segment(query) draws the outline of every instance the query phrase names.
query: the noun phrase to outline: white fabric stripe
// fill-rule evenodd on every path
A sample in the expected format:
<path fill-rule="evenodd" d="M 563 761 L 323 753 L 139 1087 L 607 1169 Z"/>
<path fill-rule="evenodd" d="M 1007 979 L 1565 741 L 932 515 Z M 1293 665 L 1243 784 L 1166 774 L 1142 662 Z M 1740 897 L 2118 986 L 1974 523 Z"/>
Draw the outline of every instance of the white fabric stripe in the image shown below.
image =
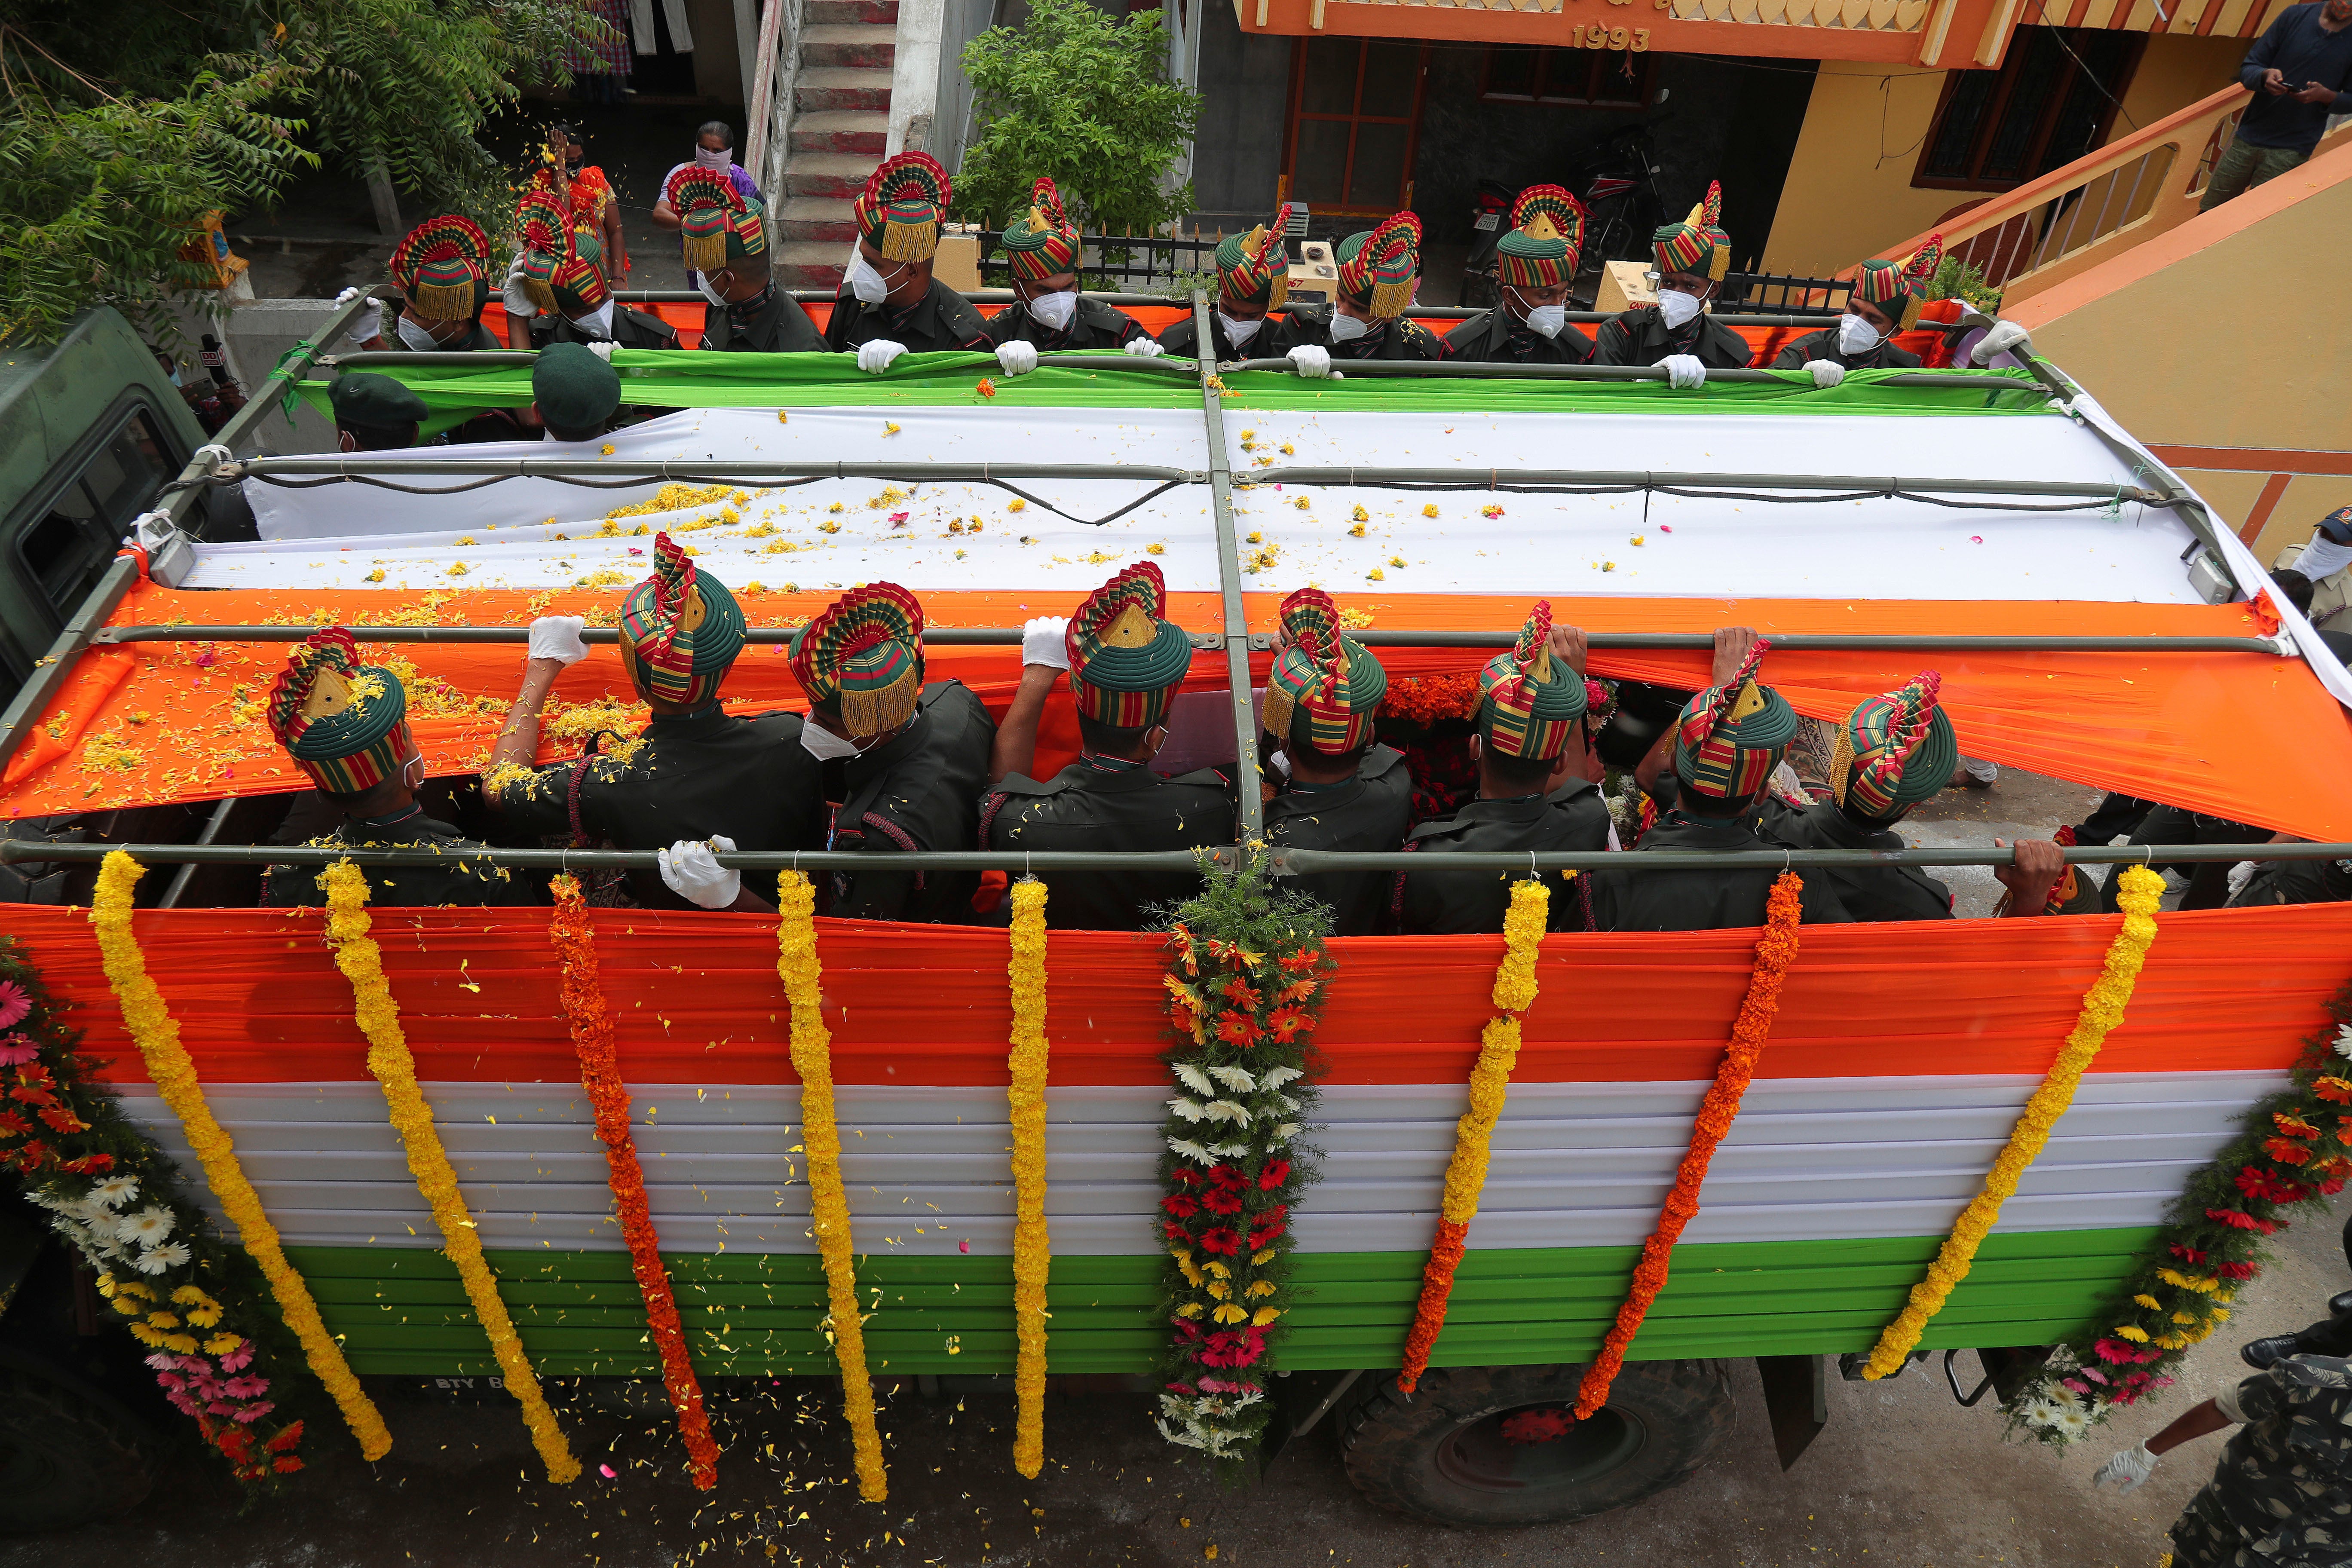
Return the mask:
<path fill-rule="evenodd" d="M 1942 1234 L 1974 1193 L 2038 1079 L 2023 1076 L 1757 1080 L 1714 1164 L 1686 1239 L 1701 1243 Z M 1652 1228 L 1706 1085 L 1693 1083 L 1516 1085 L 1500 1122 L 1472 1245 L 1487 1247 L 1635 1245 Z M 839 1089 L 845 1177 L 861 1251 L 1009 1253 L 1013 1221 L 1004 1101 L 996 1089 L 848 1086 Z M 2002 1216 L 2004 1231 L 2132 1226 L 2156 1223 L 2191 1172 L 2227 1142 L 2244 1107 L 2285 1081 L 2279 1074 L 2094 1074 Z M 636 1136 L 662 1245 L 679 1251 L 813 1251 L 794 1088 L 638 1086 Z M 277 1226 L 297 1244 L 435 1245 L 437 1239 L 373 1084 L 213 1085 L 208 1090 Z M 486 1246 L 620 1248 L 604 1160 L 583 1094 L 557 1084 L 425 1086 Z M 1296 1215 L 1301 1244 L 1318 1251 L 1406 1250 L 1423 1245 L 1466 1094 L 1460 1087 L 1402 1085 L 1327 1089 L 1315 1134 L 1323 1175 Z M 1049 1097 L 1049 1211 L 1055 1250 L 1073 1255 L 1150 1251 L 1160 1090 L 1078 1087 Z M 126 1107 L 193 1173 L 180 1131 L 152 1096 L 125 1095 Z"/>
<path fill-rule="evenodd" d="M 1555 595 L 1832 598 L 1882 597 L 1892 582 L 1918 597 L 1967 601 L 2056 596 L 2108 602 L 2197 603 L 2178 557 L 2194 537 L 2171 511 L 2031 513 L 1956 510 L 1885 498 L 1781 506 L 1705 496 L 1432 493 L 1336 486 L 1237 490 L 1234 513 L 1270 550 L 1250 587 L 1277 595 L 1314 582 L 1341 588 L 1381 581 L 1392 592 L 1524 595 L 1532 580 Z M 1226 421 L 1233 465 L 1453 467 L 1479 480 L 1495 469 L 1581 462 L 1626 471 L 1852 474 L 2137 485 L 2129 468 L 2091 433 L 2057 416 L 1709 414 L 1689 405 L 1666 413 L 1578 415 L 1576 454 L 1563 458 L 1556 414 L 1256 410 Z M 983 484 L 908 484 L 884 505 L 881 481 L 825 479 L 787 490 L 747 491 L 736 523 L 720 526 L 720 503 L 627 519 L 656 531 L 713 521 L 691 538 L 703 567 L 727 584 L 827 585 L 887 578 L 917 591 L 998 590 L 1076 597 L 1151 544 L 1172 591 L 1217 589 L 1214 533 L 1202 487 L 1182 485 L 1101 527 L 1081 525 L 1139 500 L 1150 480 L 1019 481 L 1070 515 L 1008 509 L 1010 493 Z M 189 587 L 354 587 L 380 570 L 384 589 L 446 588 L 461 561 L 467 587 L 568 587 L 610 570 L 642 576 L 646 539 L 593 537 L 609 511 L 652 498 L 654 484 L 606 491 L 522 479 L 430 500 L 353 484 L 296 490 L 247 480 L 261 542 L 200 545 Z M 1197 409 L 845 407 L 794 409 L 781 427 L 772 410 L 712 408 L 668 415 L 604 437 L 616 458 L 1124 463 L 1200 469 L 1206 449 Z M 547 456 L 546 443 L 493 444 L 404 452 L 420 460 Z"/>

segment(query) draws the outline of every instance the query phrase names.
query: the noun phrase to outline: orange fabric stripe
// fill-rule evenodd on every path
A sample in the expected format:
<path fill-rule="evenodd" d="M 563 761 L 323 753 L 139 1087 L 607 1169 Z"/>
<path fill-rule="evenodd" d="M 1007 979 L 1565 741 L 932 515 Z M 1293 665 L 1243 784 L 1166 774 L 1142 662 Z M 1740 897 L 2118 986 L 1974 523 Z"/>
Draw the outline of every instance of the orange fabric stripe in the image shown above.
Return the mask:
<path fill-rule="evenodd" d="M 2072 1024 L 2120 920 L 2115 916 L 1806 928 L 1759 1074 L 1778 1078 L 2042 1073 Z M 2166 939 L 2095 1070 L 2277 1072 L 2291 1063 L 2343 976 L 2339 954 L 2352 938 L 2352 905 L 2166 914 Z M 140 914 L 136 925 L 149 965 L 207 1083 L 364 1079 L 364 1048 L 314 911 L 189 910 Z M 1751 973 L 1756 931 L 1549 937 L 1514 1079 L 1528 1082 L 1706 1080 L 1714 1073 Z M 786 1005 L 775 978 L 773 917 L 593 910 L 603 979 L 633 1081 L 722 1086 L 790 1082 Z M 925 928 L 820 921 L 835 1077 L 841 1083 L 1002 1087 L 1005 1082 L 1007 934 L 965 928 Z M 383 910 L 378 916 L 384 963 L 425 1079 L 577 1084 L 543 910 Z M 1490 1002 L 1500 937 L 1342 939 L 1318 1043 L 1339 1084 L 1458 1084 L 1465 1080 Z M 1055 1026 L 1052 1081 L 1062 1086 L 1164 1083 L 1160 948 L 1149 935 L 1056 932 L 1047 960 Z M 6 917 L 55 994 L 82 1006 L 74 1019 L 117 1082 L 140 1081 L 139 1061 L 113 1005 L 83 912 L 18 905 Z"/>
<path fill-rule="evenodd" d="M 2266 471 L 2329 476 L 2352 475 L 2352 452 L 2304 449 L 2152 445 L 2148 450 L 2168 466 L 2221 470 Z"/>
<path fill-rule="evenodd" d="M 1943 672 L 1942 701 L 1967 752 L 2063 778 L 2186 805 L 2322 841 L 2352 840 L 2352 805 L 2339 786 L 2352 773 L 2352 721 L 2300 661 L 2252 655 L 1772 653 L 1764 674 L 1801 713 L 1833 719 L 1932 666 Z M 71 752 L 0 791 L 0 817 L 302 789 L 305 780 L 271 741 L 257 701 L 287 657 L 284 645 L 126 644 L 139 668 L 105 695 Z M 1720 600 L 1556 597 L 1555 620 L 1597 631 L 1704 631 L 1736 621 L 1768 632 L 2258 635 L 2245 606 L 1951 601 Z M 373 590 L 175 592 L 142 583 L 115 615 L 116 624 L 434 621 L 520 626 L 536 615 L 611 607 L 612 592 L 483 590 L 445 595 Z M 432 771 L 446 775 L 479 770 L 520 678 L 520 645 L 373 645 L 366 657 L 407 658 L 424 679 L 410 681 L 411 721 Z M 1524 620 L 1527 600 L 1479 595 L 1349 595 L 1335 596 L 1383 628 L 1507 628 Z M 751 712 L 805 704 L 779 647 L 748 648 L 724 688 L 731 705 Z M 1018 681 L 1016 649 L 935 648 L 927 655 L 930 679 L 961 678 L 1000 710 Z M 1032 592 L 927 594 L 931 625 L 1015 626 L 1042 609 Z M 1707 656 L 1698 652 L 1595 652 L 1593 672 L 1696 688 L 1704 684 Z M 605 646 L 558 679 L 556 700 L 573 704 L 630 690 L 614 649 Z M 1476 669 L 1481 651 L 1381 648 L 1391 679 Z M 741 595 L 753 625 L 777 625 L 815 615 L 831 595 Z M 1066 689 L 1056 689 L 1041 742 L 1040 769 L 1056 768 L 1076 750 Z M 1218 625 L 1214 594 L 1171 594 L 1169 614 L 1191 628 Z M 1199 655 L 1186 689 L 1222 689 L 1223 662 Z M 1253 627 L 1275 626 L 1279 595 L 1246 595 Z M 577 754 L 578 742 L 548 742 L 541 760 Z M 1262 683 L 1268 659 L 1252 661 Z"/>
<path fill-rule="evenodd" d="M 2286 473 L 2273 473 L 2265 483 L 2240 531 L 2241 541 L 2252 546 L 2295 476 Z"/>

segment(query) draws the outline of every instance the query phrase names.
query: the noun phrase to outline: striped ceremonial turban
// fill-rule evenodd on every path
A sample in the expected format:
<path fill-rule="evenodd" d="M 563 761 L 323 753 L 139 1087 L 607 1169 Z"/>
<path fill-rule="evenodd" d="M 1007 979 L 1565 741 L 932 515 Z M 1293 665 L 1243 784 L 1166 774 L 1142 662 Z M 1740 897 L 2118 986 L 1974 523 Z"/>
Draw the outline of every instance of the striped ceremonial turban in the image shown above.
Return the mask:
<path fill-rule="evenodd" d="M 1944 256 L 1940 235 L 1932 236 L 1916 250 L 1900 261 L 1871 260 L 1864 262 L 1853 287 L 1853 299 L 1873 304 L 1895 320 L 1897 331 L 1914 328 L 1926 289 L 1937 271 Z"/>
<path fill-rule="evenodd" d="M 1191 665 L 1192 648 L 1190 635 L 1160 616 L 1166 591 L 1160 567 L 1148 561 L 1129 565 L 1092 593 L 1071 617 L 1066 635 L 1070 682 L 1079 712 L 1104 724 L 1120 729 L 1143 729 L 1160 722 Z"/>
<path fill-rule="evenodd" d="M 1855 708 L 1836 738 L 1830 773 L 1838 801 L 1860 816 L 1880 819 L 1937 795 L 1948 786 L 1959 760 L 1955 730 L 1938 705 L 1939 674 L 1930 669 L 1895 691 L 1865 700 Z"/>
<path fill-rule="evenodd" d="M 1413 212 L 1402 211 L 1393 214 L 1372 230 L 1349 237 L 1338 248 L 1339 289 L 1347 299 L 1376 319 L 1401 317 L 1412 301 L 1419 264 L 1420 223 Z"/>
<path fill-rule="evenodd" d="M 952 186 L 946 170 L 926 153 L 909 150 L 890 157 L 875 169 L 853 204 L 853 216 L 861 237 L 887 260 L 923 261 L 936 254 L 941 226 L 951 201 Z"/>
<path fill-rule="evenodd" d="M 1556 761 L 1563 754 L 1573 725 L 1589 710 L 1589 693 L 1582 676 L 1552 658 L 1549 647 L 1553 608 L 1548 600 L 1535 604 L 1515 647 L 1487 662 L 1479 674 L 1481 700 L 1476 724 L 1483 744 L 1504 755 L 1532 761 Z"/>
<path fill-rule="evenodd" d="M 416 749 L 406 717 L 405 692 L 399 679 L 386 669 L 359 665 L 352 632 L 337 625 L 314 633 L 292 652 L 287 668 L 277 677 L 268 697 L 267 714 L 273 735 L 320 789 L 340 794 L 357 794 L 397 774 Z"/>
<path fill-rule="evenodd" d="M 1681 710 L 1674 750 L 1675 772 L 1682 785 L 1715 798 L 1731 799 L 1752 795 L 1766 782 L 1797 729 L 1797 716 L 1783 698 L 1754 678 L 1769 640 L 1759 638 L 1730 680 L 1700 691 Z"/>
<path fill-rule="evenodd" d="M 1033 187 L 1031 204 L 1025 215 L 1004 229 L 1003 242 L 1012 271 L 1016 277 L 1035 281 L 1075 270 L 1082 243 L 1077 229 L 1068 222 L 1057 189 L 1050 177 L 1040 176 Z"/>
<path fill-rule="evenodd" d="M 1372 738 L 1375 713 L 1387 689 L 1387 677 L 1375 655 L 1341 631 L 1339 609 L 1326 591 L 1310 587 L 1295 591 L 1282 603 L 1279 620 L 1288 645 L 1273 665 L 1265 690 L 1262 727 L 1287 745 L 1340 757 L 1359 750 Z"/>
<path fill-rule="evenodd" d="M 923 613 L 919 600 L 905 588 L 886 582 L 862 585 L 841 596 L 794 634 L 789 649 L 792 670 L 815 709 L 839 720 L 847 735 L 865 738 L 898 729 L 913 719 L 923 682 Z"/>
<path fill-rule="evenodd" d="M 1274 308 L 1283 303 L 1286 296 L 1287 260 L 1284 242 L 1292 209 L 1286 203 L 1278 211 L 1270 227 L 1261 225 L 1244 235 L 1227 236 L 1213 253 L 1222 285 L 1235 300 Z"/>
<path fill-rule="evenodd" d="M 663 195 L 681 220 L 686 265 L 693 271 L 707 272 L 722 269 L 731 262 L 764 255 L 769 246 L 762 205 L 743 198 L 726 174 L 690 165 L 677 171 L 669 181 Z"/>
<path fill-rule="evenodd" d="M 407 293 L 420 314 L 438 320 L 473 320 L 487 306 L 489 240 L 479 226 L 461 215 L 448 215 L 427 219 L 408 232 L 392 256 L 388 270 L 392 280 Z"/>
<path fill-rule="evenodd" d="M 1729 260 L 1729 237 L 1719 226 L 1722 195 L 1720 182 L 1711 182 L 1704 201 L 1694 207 L 1683 222 L 1661 226 L 1652 237 L 1657 268 L 1662 273 L 1685 273 L 1719 280 L 1725 277 Z"/>
<path fill-rule="evenodd" d="M 1499 281 L 1520 288 L 1548 288 L 1571 282 L 1578 269 L 1586 221 L 1582 206 L 1570 192 L 1556 184 L 1536 184 L 1518 194 L 1510 213 L 1510 228 L 1499 241 L 1496 261 Z"/>
<path fill-rule="evenodd" d="M 602 244 L 589 232 L 574 229 L 560 203 L 548 191 L 527 191 L 517 206 L 517 222 L 523 247 L 522 281 L 525 291 L 541 312 L 588 313 L 599 309 L 611 296 L 601 270 Z"/>
<path fill-rule="evenodd" d="M 666 533 L 656 535 L 653 575 L 634 587 L 622 605 L 619 630 L 623 661 L 641 695 L 676 704 L 699 704 L 714 697 L 743 645 L 748 629 L 741 610 L 726 585 L 698 569 L 684 550 Z"/>

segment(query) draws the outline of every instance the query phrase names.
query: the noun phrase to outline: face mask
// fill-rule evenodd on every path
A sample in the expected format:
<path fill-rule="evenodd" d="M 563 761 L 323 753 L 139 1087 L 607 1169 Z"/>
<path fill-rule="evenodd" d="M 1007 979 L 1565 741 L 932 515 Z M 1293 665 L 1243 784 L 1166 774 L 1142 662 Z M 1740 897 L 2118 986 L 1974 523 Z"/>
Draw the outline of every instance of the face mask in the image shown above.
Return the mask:
<path fill-rule="evenodd" d="M 1848 354 L 1860 354 L 1874 348 L 1882 342 L 1881 334 L 1867 321 L 1856 314 L 1847 313 L 1841 316 L 1837 332 L 1837 342 L 1840 352 Z"/>
<path fill-rule="evenodd" d="M 710 284 L 703 275 L 697 273 L 696 278 L 696 287 L 709 304 L 715 307 L 725 308 L 729 302 L 723 295 Z"/>
<path fill-rule="evenodd" d="M 408 349 L 418 352 L 436 352 L 443 346 L 431 331 L 416 321 L 404 314 L 397 318 L 396 328 L 398 338 Z"/>
<path fill-rule="evenodd" d="M 1370 324 L 1363 320 L 1335 310 L 1330 322 L 1331 337 L 1335 342 L 1348 342 L 1363 336 L 1370 331 Z"/>
<path fill-rule="evenodd" d="M 409 758 L 403 767 L 402 777 L 403 786 L 413 791 L 421 787 L 425 779 L 425 763 L 421 752 Z"/>
<path fill-rule="evenodd" d="M 2293 568 L 2315 582 L 2333 575 L 2352 562 L 2352 546 L 2335 543 L 2324 534 L 2316 534 L 2297 557 Z"/>
<path fill-rule="evenodd" d="M 591 337 L 600 341 L 610 341 L 615 301 L 608 300 L 602 306 L 587 316 L 573 319 L 573 325 Z"/>
<path fill-rule="evenodd" d="M 1657 302 L 1664 322 L 1670 330 L 1676 330 L 1692 320 L 1700 310 L 1701 301 L 1697 296 L 1679 289 L 1661 289 L 1657 294 Z"/>
<path fill-rule="evenodd" d="M 698 146 L 693 153 L 693 162 L 695 166 L 714 172 L 728 173 L 732 163 L 731 148 L 714 152 Z"/>
<path fill-rule="evenodd" d="M 801 734 L 801 743 L 805 751 L 821 762 L 853 758 L 860 755 L 860 748 L 852 741 L 839 736 L 816 722 L 812 719 L 804 720 Z"/>
<path fill-rule="evenodd" d="M 169 383 L 175 387 L 179 387 L 184 384 L 182 373 L 175 365 L 169 373 Z"/>
<path fill-rule="evenodd" d="M 1527 313 L 1526 323 L 1528 329 L 1547 339 L 1556 338 L 1566 325 L 1566 309 L 1564 304 L 1538 306 L 1532 309 Z"/>
<path fill-rule="evenodd" d="M 1222 324 L 1230 342 L 1238 347 L 1245 345 L 1256 335 L 1263 324 L 1263 319 L 1238 320 L 1220 311 L 1216 312 L 1218 321 Z"/>
<path fill-rule="evenodd" d="M 862 251 L 855 248 L 845 274 L 845 279 L 855 297 L 863 303 L 877 305 L 883 303 L 887 298 L 889 287 L 885 278 L 866 260 Z"/>
<path fill-rule="evenodd" d="M 1059 290 L 1053 292 L 1031 296 L 1026 301 L 1027 310 L 1033 317 L 1053 331 L 1059 331 L 1066 330 L 1075 314 L 1078 296 L 1075 290 Z"/>

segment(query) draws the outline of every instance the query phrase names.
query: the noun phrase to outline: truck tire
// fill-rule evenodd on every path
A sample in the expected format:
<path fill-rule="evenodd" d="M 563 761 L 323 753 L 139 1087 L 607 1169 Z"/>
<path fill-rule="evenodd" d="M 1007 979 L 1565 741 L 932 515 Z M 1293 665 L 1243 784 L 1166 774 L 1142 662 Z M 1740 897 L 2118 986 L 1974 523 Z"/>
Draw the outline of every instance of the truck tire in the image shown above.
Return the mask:
<path fill-rule="evenodd" d="M 1382 1374 L 1348 1414 L 1339 1432 L 1345 1467 L 1353 1484 L 1376 1505 L 1419 1520 L 1455 1526 L 1517 1526 L 1579 1520 L 1630 1504 L 1685 1480 L 1737 1425 L 1728 1377 L 1718 1362 L 1667 1361 L 1626 1364 L 1612 1385 L 1609 1403 L 1586 1422 L 1574 1422 L 1570 1414 L 1583 1368 L 1575 1364 L 1432 1369 L 1411 1396 L 1399 1393 L 1393 1374 Z"/>
<path fill-rule="evenodd" d="M 19 1372 L 0 1371 L 0 1534 L 24 1534 L 68 1528 L 126 1511 L 145 1499 L 152 1484 L 150 1468 L 134 1429 L 99 1403 L 79 1398 L 61 1387 Z"/>

